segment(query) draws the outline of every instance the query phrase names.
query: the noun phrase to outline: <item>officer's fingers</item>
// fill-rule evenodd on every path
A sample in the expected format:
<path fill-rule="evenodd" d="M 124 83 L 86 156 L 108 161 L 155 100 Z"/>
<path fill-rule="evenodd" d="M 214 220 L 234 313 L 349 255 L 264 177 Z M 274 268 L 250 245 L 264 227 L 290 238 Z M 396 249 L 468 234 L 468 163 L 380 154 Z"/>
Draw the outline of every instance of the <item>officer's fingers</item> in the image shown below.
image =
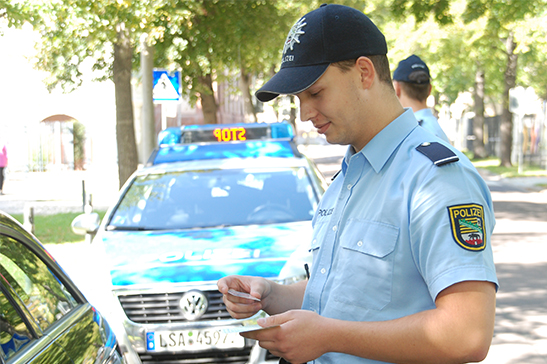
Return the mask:
<path fill-rule="evenodd" d="M 269 348 L 273 348 L 273 344 L 279 340 L 278 336 L 280 328 L 278 326 L 274 327 L 256 330 L 244 332 L 240 334 L 242 336 L 246 338 L 256 340 L 260 342 L 261 346 L 264 344 Z"/>
<path fill-rule="evenodd" d="M 279 326 L 292 320 L 293 316 L 291 312 L 289 312 L 291 311 L 280 314 L 271 316 L 265 318 L 261 318 L 257 320 L 258 325 L 265 328 Z"/>
<path fill-rule="evenodd" d="M 230 288 L 239 291 L 248 291 L 249 287 L 243 281 L 245 277 L 235 275 L 231 275 L 222 278 L 217 281 L 217 287 L 221 293 L 226 294 Z"/>
<path fill-rule="evenodd" d="M 228 285 L 229 277 L 225 277 L 217 281 L 217 287 L 220 292 L 224 294 L 226 294 L 229 288 Z"/>
<path fill-rule="evenodd" d="M 233 318 L 240 319 L 247 318 L 252 316 L 262 309 L 262 305 L 258 302 L 250 300 L 233 297 L 230 295 L 223 295 L 223 301 L 225 304 L 228 311 Z M 235 300 L 240 302 L 234 302 L 234 300 Z"/>

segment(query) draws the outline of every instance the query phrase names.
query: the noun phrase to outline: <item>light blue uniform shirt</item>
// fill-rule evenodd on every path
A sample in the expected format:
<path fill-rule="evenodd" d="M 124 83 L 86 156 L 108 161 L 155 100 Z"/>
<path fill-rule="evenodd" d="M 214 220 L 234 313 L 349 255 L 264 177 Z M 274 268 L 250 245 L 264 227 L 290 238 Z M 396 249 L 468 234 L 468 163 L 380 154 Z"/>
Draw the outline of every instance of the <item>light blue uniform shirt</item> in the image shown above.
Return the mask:
<path fill-rule="evenodd" d="M 420 123 L 421 126 L 435 135 L 446 141 L 450 143 L 449 139 L 442 129 L 438 122 L 438 119 L 434 116 L 432 112 L 429 108 L 425 108 L 417 111 L 414 114 L 416 118 Z"/>
<path fill-rule="evenodd" d="M 435 308 L 435 299 L 442 290 L 456 283 L 471 280 L 497 282 L 490 241 L 495 222 L 491 197 L 487 186 L 474 167 L 465 156 L 418 125 L 412 110 L 408 109 L 379 133 L 357 154 L 350 146 L 342 163 L 342 171 L 334 180 L 322 198 L 313 220 L 314 232 L 312 243 L 313 264 L 302 307 L 326 317 L 352 321 L 375 321 L 390 320 Z M 438 142 L 447 146 L 457 154 L 459 161 L 439 166 L 415 148 L 426 142 Z M 313 363 L 379 363 L 374 361 L 338 353 L 328 353 Z"/>

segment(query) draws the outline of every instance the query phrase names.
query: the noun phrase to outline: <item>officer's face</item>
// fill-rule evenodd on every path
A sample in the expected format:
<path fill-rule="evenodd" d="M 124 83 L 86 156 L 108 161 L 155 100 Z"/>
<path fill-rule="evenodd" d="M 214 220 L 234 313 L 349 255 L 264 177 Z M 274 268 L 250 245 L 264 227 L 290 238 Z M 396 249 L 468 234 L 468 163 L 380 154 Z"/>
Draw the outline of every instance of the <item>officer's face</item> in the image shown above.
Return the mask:
<path fill-rule="evenodd" d="M 333 144 L 352 145 L 356 150 L 360 150 L 365 144 L 364 116 L 360 110 L 365 100 L 359 83 L 360 77 L 358 69 L 355 67 L 348 71 L 344 72 L 339 68 L 331 65 L 319 80 L 304 92 L 297 94 L 300 101 L 301 121 L 311 121 L 319 133 L 324 135 L 329 143 Z"/>

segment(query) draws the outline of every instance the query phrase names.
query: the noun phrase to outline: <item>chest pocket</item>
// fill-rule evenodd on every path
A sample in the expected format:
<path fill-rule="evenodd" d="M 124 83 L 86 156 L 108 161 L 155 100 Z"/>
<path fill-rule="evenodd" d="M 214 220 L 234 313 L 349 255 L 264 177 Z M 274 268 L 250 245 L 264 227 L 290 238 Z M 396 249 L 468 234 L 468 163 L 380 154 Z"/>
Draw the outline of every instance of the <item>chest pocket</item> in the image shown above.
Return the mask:
<path fill-rule="evenodd" d="M 369 309 L 380 310 L 391 302 L 393 278 L 394 252 L 399 233 L 399 228 L 388 224 L 363 220 L 349 220 L 340 237 L 340 245 L 337 262 L 338 268 L 333 282 L 334 300 L 342 303 Z"/>

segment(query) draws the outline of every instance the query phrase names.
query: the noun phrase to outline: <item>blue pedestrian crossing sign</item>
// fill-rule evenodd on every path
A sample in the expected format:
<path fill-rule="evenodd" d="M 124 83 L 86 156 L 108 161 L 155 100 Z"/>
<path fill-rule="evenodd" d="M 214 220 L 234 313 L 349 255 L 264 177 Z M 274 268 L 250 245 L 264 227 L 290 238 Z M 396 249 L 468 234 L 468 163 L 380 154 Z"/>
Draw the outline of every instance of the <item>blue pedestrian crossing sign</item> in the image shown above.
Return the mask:
<path fill-rule="evenodd" d="M 169 72 L 168 70 L 160 69 L 153 69 L 153 101 L 176 101 L 180 100 L 181 94 L 181 84 L 180 86 L 181 75 L 180 71 Z"/>

